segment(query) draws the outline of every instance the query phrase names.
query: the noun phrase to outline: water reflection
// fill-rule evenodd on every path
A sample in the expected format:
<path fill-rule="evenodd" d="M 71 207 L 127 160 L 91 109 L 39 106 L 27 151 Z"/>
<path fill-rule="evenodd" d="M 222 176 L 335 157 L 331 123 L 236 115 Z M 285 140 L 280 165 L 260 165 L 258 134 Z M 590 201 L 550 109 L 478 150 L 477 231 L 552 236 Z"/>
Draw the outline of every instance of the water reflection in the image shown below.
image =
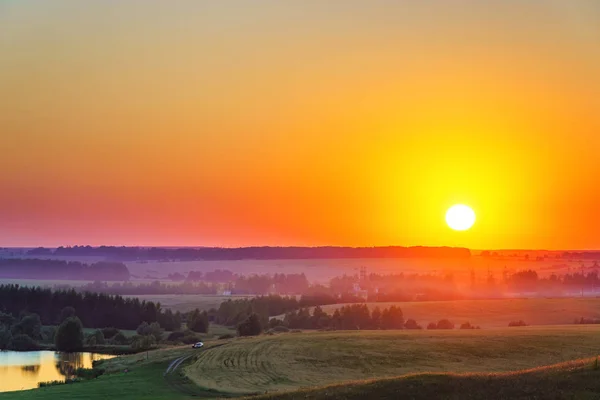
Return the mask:
<path fill-rule="evenodd" d="M 89 353 L 58 353 L 50 351 L 22 352 L 12 352 L 0 351 L 0 392 L 37 388 L 39 382 L 59 380 L 65 380 L 66 377 L 72 377 L 78 368 L 91 368 L 93 361 L 113 357 L 109 356 Z"/>
<path fill-rule="evenodd" d="M 22 373 L 25 375 L 30 374 L 35 376 L 39 374 L 40 369 L 40 365 L 26 365 L 21 367 Z"/>

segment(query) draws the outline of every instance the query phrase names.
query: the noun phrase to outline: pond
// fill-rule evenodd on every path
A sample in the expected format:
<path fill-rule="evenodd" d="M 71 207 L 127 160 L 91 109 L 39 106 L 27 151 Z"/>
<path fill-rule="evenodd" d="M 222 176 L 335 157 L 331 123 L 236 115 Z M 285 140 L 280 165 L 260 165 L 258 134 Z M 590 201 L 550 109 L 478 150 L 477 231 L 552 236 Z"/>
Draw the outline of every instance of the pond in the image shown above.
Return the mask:
<path fill-rule="evenodd" d="M 50 351 L 15 352 L 9 351 L 0 351 L 0 392 L 23 390 L 37 388 L 39 382 L 54 381 L 56 380 L 63 381 L 68 377 L 73 377 L 75 369 L 82 368 L 91 368 L 93 361 L 111 358 L 115 356 L 91 353 L 65 353 Z"/>

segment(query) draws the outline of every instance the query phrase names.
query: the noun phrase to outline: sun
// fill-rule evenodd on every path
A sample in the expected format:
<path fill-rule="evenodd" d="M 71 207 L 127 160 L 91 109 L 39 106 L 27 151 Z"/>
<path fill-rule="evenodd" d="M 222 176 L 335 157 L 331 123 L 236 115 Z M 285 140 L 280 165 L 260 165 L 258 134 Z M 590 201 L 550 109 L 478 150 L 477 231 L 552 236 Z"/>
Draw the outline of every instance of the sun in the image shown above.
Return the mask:
<path fill-rule="evenodd" d="M 476 218 L 475 212 L 470 207 L 465 205 L 459 204 L 460 205 L 455 205 L 449 208 L 446 214 L 446 221 L 449 227 L 454 230 L 459 231 L 464 231 L 470 229 L 474 225 Z"/>

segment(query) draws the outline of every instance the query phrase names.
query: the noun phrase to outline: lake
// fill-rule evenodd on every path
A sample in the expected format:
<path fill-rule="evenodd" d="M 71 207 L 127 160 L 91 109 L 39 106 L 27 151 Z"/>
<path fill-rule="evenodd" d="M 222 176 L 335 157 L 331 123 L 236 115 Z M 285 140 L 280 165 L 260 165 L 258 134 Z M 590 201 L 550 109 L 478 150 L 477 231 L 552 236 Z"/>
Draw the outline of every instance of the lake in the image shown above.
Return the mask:
<path fill-rule="evenodd" d="M 53 381 L 57 380 L 64 381 L 66 377 L 72 377 L 76 368 L 91 368 L 93 361 L 111 358 L 115 356 L 91 353 L 63 353 L 51 351 L 14 352 L 10 351 L 0 351 L 0 392 L 23 390 L 37 388 L 39 382 Z"/>

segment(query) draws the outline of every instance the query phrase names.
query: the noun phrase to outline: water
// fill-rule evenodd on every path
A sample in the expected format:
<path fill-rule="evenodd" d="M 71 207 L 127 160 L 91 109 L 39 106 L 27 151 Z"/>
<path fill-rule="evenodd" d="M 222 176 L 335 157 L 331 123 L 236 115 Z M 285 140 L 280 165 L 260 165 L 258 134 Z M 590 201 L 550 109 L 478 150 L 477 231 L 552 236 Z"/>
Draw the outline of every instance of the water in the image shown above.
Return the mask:
<path fill-rule="evenodd" d="M 114 356 L 91 353 L 64 353 L 49 351 L 16 352 L 8 351 L 0 351 L 0 392 L 23 390 L 37 388 L 39 382 L 54 381 L 63 381 L 68 377 L 73 377 L 74 373 L 77 368 L 91 368 L 93 361 L 115 357 Z"/>

